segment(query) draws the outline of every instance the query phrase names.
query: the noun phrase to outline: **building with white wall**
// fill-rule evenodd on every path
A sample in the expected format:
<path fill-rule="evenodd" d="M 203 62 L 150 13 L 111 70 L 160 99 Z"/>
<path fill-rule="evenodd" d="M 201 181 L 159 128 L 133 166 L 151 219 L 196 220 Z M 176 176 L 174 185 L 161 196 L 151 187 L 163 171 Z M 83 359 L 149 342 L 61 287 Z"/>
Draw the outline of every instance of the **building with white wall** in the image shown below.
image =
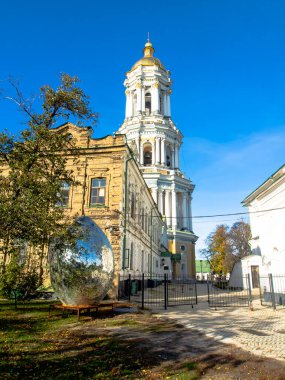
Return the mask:
<path fill-rule="evenodd" d="M 133 151 L 141 171 L 161 214 L 166 218 L 167 225 L 168 249 L 173 254 L 173 275 L 185 275 L 195 277 L 195 244 L 197 237 L 193 232 L 191 208 L 192 193 L 194 189 L 192 182 L 184 176 L 180 169 L 180 150 L 183 136 L 173 121 L 171 115 L 171 104 L 172 82 L 169 73 L 159 59 L 153 56 L 154 49 L 149 39 L 143 50 L 144 56 L 136 62 L 128 73 L 124 85 L 126 89 L 126 108 L 125 119 L 118 132 L 126 135 L 128 143 Z M 140 214 L 144 210 L 138 210 Z"/>
<path fill-rule="evenodd" d="M 283 165 L 262 184 L 241 202 L 244 206 L 248 207 L 250 219 L 250 223 L 252 234 L 251 247 L 254 254 L 261 255 L 262 261 L 262 268 L 259 269 L 264 273 L 281 274 L 285 274 L 285 165 Z"/>

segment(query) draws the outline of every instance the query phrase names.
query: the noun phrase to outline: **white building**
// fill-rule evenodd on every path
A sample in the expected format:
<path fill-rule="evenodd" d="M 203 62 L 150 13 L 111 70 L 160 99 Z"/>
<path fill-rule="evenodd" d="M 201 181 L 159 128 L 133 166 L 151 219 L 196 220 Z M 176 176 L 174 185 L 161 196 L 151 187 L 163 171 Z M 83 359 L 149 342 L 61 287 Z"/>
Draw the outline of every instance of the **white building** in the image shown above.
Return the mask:
<path fill-rule="evenodd" d="M 172 82 L 170 78 L 170 73 L 159 60 L 153 56 L 154 48 L 149 40 L 143 50 L 144 56 L 136 62 L 128 73 L 124 84 L 126 88 L 126 110 L 125 119 L 118 132 L 126 135 L 128 143 L 132 149 L 144 178 L 161 213 L 166 219 L 168 230 L 168 249 L 172 253 L 173 275 L 181 274 L 195 277 L 195 244 L 197 237 L 193 232 L 191 213 L 191 203 L 194 186 L 190 180 L 184 177 L 180 169 L 180 149 L 182 142 L 182 134 L 175 125 L 171 117 L 171 102 Z"/>
<path fill-rule="evenodd" d="M 251 244 L 253 253 L 261 255 L 262 261 L 262 268 L 260 268 L 260 273 L 285 274 L 285 165 L 284 165 L 241 202 L 249 209 L 250 222 L 252 234 Z"/>

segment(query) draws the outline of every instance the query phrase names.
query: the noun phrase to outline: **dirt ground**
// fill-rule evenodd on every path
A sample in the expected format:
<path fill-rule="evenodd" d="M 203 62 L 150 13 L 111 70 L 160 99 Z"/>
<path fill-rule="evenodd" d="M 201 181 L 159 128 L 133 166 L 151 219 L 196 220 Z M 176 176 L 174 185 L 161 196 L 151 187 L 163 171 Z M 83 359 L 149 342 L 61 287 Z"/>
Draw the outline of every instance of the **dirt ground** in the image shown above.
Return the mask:
<path fill-rule="evenodd" d="M 134 378 L 149 379 L 175 379 L 180 380 L 209 379 L 230 380 L 228 379 L 259 380 L 271 379 L 278 380 L 285 379 L 285 362 L 253 355 L 232 345 L 222 344 L 205 336 L 200 332 L 191 329 L 187 329 L 177 323 L 156 317 L 156 315 L 135 313 L 119 315 L 114 318 L 114 325 L 104 324 L 104 320 L 99 320 L 73 329 L 73 335 L 79 333 L 81 337 L 102 334 L 102 327 L 104 327 L 104 335 L 122 341 L 127 345 L 129 353 L 135 352 L 140 361 L 148 364 L 148 369 L 142 371 L 140 376 Z"/>

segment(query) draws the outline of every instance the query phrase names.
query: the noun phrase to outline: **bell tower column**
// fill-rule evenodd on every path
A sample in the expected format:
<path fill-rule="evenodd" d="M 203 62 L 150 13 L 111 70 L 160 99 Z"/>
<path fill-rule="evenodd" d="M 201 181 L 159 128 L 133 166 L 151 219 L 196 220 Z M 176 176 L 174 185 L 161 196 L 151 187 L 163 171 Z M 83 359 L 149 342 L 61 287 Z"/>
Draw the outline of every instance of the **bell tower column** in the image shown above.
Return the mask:
<path fill-rule="evenodd" d="M 155 139 L 156 143 L 156 164 L 159 164 L 160 162 L 160 138 L 156 137 L 156 141 Z"/>
<path fill-rule="evenodd" d="M 163 190 L 159 188 L 158 191 L 158 207 L 161 214 L 163 215 Z"/>
<path fill-rule="evenodd" d="M 143 145 L 141 139 L 140 141 L 140 150 L 139 148 L 140 154 L 140 162 L 143 166 L 144 161 L 143 156 Z"/>
<path fill-rule="evenodd" d="M 176 192 L 174 188 L 172 191 L 172 224 L 172 228 L 175 229 L 177 228 L 177 207 Z"/>
<path fill-rule="evenodd" d="M 167 226 L 170 226 L 171 225 L 170 212 L 170 190 L 165 190 L 165 213 L 167 222 Z"/>
<path fill-rule="evenodd" d="M 182 208 L 183 222 L 183 226 L 184 228 L 188 228 L 188 210 L 187 199 L 188 197 L 186 192 L 183 192 L 182 195 Z"/>
<path fill-rule="evenodd" d="M 155 82 L 152 88 L 152 97 L 153 109 L 153 113 L 155 114 L 159 113 L 159 86 L 160 88 L 159 82 Z"/>
<path fill-rule="evenodd" d="M 158 190 L 156 188 L 152 188 L 152 196 L 155 202 L 157 203 L 157 198 Z"/>
<path fill-rule="evenodd" d="M 170 95 L 172 91 L 170 90 L 168 90 L 167 97 L 167 116 L 169 116 L 170 118 L 171 114 L 170 99 Z"/>
<path fill-rule="evenodd" d="M 161 141 L 161 164 L 164 165 L 166 164 L 165 159 L 165 140 L 164 137 Z"/>
<path fill-rule="evenodd" d="M 132 105 L 130 91 L 128 90 L 125 91 L 126 97 L 126 118 L 131 117 L 132 115 Z"/>
<path fill-rule="evenodd" d="M 139 81 L 136 85 L 137 102 L 137 113 L 140 114 L 141 114 L 142 110 L 142 86 L 140 82 Z"/>
<path fill-rule="evenodd" d="M 141 92 L 141 107 L 143 114 L 145 111 L 145 89 L 146 88 L 142 87 Z"/>
<path fill-rule="evenodd" d="M 187 201 L 188 207 L 188 229 L 191 231 L 193 231 L 192 218 L 191 202 L 192 198 L 190 193 L 189 192 L 188 199 L 188 203 Z"/>

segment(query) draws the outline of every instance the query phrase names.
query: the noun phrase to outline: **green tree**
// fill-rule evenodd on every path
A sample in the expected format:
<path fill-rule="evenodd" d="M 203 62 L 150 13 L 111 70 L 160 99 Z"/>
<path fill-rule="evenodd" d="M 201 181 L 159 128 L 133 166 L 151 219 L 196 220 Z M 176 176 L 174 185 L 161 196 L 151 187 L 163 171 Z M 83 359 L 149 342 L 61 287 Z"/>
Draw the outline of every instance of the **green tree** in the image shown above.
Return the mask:
<path fill-rule="evenodd" d="M 24 299 L 32 294 L 36 291 L 38 284 L 38 274 L 35 268 L 26 269 L 25 263 L 21 262 L 18 252 L 15 252 L 6 268 L 5 272 L 2 274 L 0 284 L 0 294 L 5 297 L 9 298 L 13 298 L 15 301 L 15 308 L 17 305 L 17 299 L 22 298 Z"/>
<path fill-rule="evenodd" d="M 27 117 L 27 127 L 17 136 L 12 136 L 5 132 L 0 133 L 0 238 L 4 258 L 2 270 L 4 272 L 8 257 L 15 253 L 20 243 L 26 242 L 31 246 L 37 247 L 40 266 L 40 282 L 43 272 L 42 262 L 48 245 L 51 238 L 64 236 L 69 226 L 73 221 L 67 216 L 62 207 L 55 207 L 61 199 L 60 191 L 63 182 L 67 182 L 71 185 L 75 183 L 73 173 L 66 169 L 66 157 L 62 152 L 75 151 L 75 145 L 66 130 L 61 133 L 57 133 L 52 129 L 57 125 L 76 118 L 76 125 L 83 125 L 83 121 L 92 124 L 96 123 L 97 115 L 92 112 L 87 97 L 78 85 L 78 78 L 62 73 L 60 86 L 56 90 L 45 84 L 40 90 L 40 96 L 41 106 L 38 112 L 33 109 L 33 105 L 24 98 L 17 85 L 11 81 L 16 96 L 5 98 L 13 101 L 17 106 Z"/>
<path fill-rule="evenodd" d="M 242 221 L 240 221 L 233 224 L 231 228 L 226 225 L 218 225 L 214 231 L 207 237 L 206 242 L 207 248 L 202 251 L 203 256 L 205 256 L 210 263 L 212 271 L 217 274 L 224 275 L 231 272 L 235 263 L 251 253 L 249 242 L 251 235 L 249 224 Z"/>

